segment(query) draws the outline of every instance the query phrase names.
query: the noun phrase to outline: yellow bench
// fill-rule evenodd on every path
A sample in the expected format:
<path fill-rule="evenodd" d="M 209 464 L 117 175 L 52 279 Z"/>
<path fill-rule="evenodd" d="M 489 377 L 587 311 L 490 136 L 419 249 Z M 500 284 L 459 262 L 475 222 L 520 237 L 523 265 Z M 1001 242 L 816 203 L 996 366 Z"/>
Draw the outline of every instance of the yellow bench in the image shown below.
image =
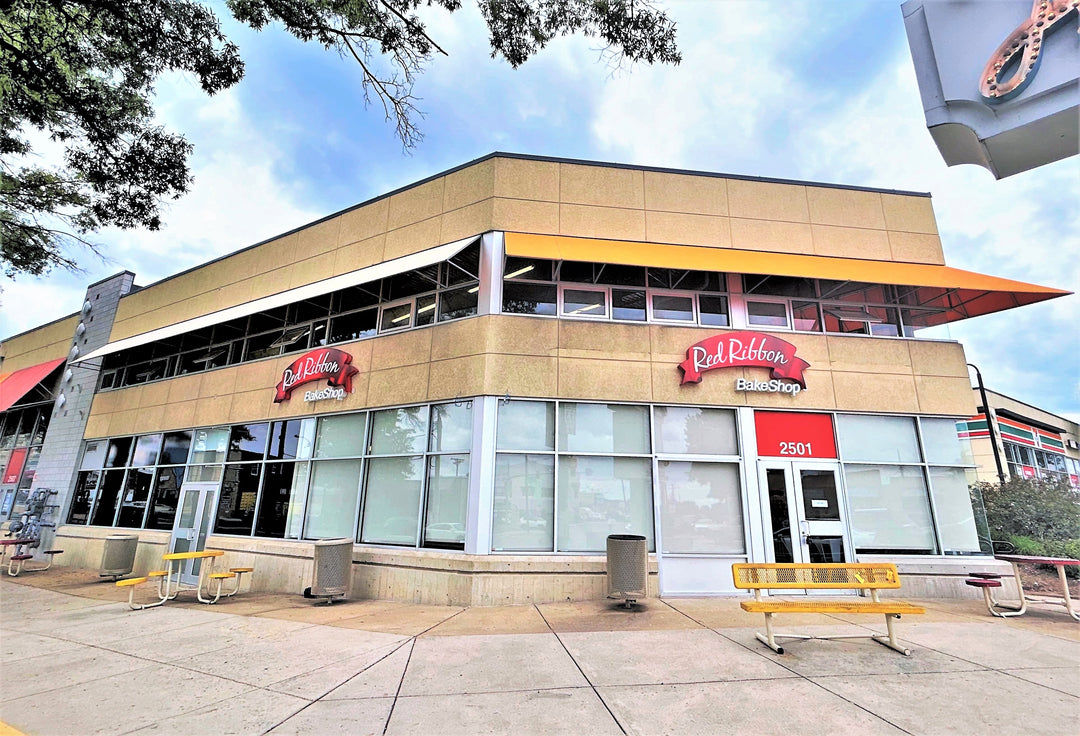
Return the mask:
<path fill-rule="evenodd" d="M 890 563 L 866 564 L 737 563 L 732 566 L 735 588 L 754 590 L 754 600 L 740 602 L 745 611 L 764 613 L 766 634 L 756 633 L 757 638 L 781 655 L 785 651 L 776 641 L 772 626 L 772 616 L 776 613 L 842 613 L 881 614 L 885 616 L 888 634 L 817 636 L 789 634 L 778 638 L 815 639 L 869 638 L 906 656 L 912 653 L 896 640 L 892 620 L 904 614 L 923 614 L 926 609 L 903 601 L 881 600 L 877 590 L 900 588 L 900 581 L 895 565 Z M 824 589 L 869 591 L 871 599 L 859 598 L 827 599 L 810 596 L 797 600 L 766 598 L 762 597 L 762 590 L 819 590 Z"/>

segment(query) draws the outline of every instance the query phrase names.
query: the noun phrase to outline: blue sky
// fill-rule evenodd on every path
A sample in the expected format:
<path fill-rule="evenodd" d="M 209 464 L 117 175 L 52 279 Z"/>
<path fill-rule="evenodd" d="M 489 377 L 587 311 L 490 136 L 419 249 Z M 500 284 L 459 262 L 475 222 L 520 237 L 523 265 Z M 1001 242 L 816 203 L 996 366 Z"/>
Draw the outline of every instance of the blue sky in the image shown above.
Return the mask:
<path fill-rule="evenodd" d="M 786 2 L 778 13 L 757 2 L 670 2 L 685 60 L 679 67 L 611 67 L 594 40 L 561 39 L 517 70 L 491 58 L 482 19 L 468 1 L 458 14 L 425 8 L 429 31 L 450 56 L 435 58 L 416 86 L 426 139 L 406 155 L 376 101 L 365 109 L 357 66 L 315 45 L 300 43 L 276 27 L 258 33 L 225 21 L 247 64 L 247 78 L 227 92 L 208 99 L 190 79 L 170 75 L 157 86 L 161 122 L 185 134 L 194 145 L 192 191 L 167 209 L 165 229 L 156 233 L 106 231 L 95 237 L 112 262 L 82 258 L 87 273 L 3 282 L 0 335 L 9 336 L 77 310 L 86 284 L 125 268 L 143 285 L 496 150 L 657 166 L 930 192 L 949 265 L 1076 291 L 1080 285 L 1080 158 L 1072 158 L 999 181 L 977 166 L 946 167 L 927 133 L 898 1 L 855 2 Z M 951 325 L 944 336 L 963 341 L 970 361 L 979 365 L 989 387 L 1057 413 L 1080 419 L 1080 297 L 1072 296 Z M 33 310 L 13 309 L 12 304 L 34 304 Z"/>

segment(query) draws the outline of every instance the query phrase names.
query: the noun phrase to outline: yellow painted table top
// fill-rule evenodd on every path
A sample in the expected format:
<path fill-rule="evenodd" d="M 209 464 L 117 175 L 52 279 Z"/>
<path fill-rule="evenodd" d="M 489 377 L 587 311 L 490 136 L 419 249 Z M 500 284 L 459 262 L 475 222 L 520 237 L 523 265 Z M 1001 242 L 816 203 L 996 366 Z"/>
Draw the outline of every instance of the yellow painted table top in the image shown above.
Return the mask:
<path fill-rule="evenodd" d="M 224 550 L 204 550 L 200 551 L 177 553 L 172 553 L 163 555 L 162 560 L 173 560 L 197 559 L 215 557 L 224 555 Z"/>

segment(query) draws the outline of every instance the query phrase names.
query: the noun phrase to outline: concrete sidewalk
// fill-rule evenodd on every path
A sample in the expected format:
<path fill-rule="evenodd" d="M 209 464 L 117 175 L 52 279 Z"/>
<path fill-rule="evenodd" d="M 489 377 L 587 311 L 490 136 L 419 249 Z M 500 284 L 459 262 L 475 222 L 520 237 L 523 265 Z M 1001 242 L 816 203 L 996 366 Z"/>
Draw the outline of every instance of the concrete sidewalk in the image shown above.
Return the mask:
<path fill-rule="evenodd" d="M 0 720 L 27 734 L 401 734 L 808 734 L 1076 733 L 1080 717 L 1080 626 L 1050 608 L 1008 621 L 989 618 L 980 601 L 926 601 L 927 615 L 900 620 L 897 633 L 914 651 L 908 659 L 868 640 L 794 642 L 784 656 L 776 655 L 753 638 L 762 618 L 741 611 L 735 598 L 649 600 L 631 613 L 602 601 L 467 609 L 366 600 L 318 607 L 298 596 L 246 594 L 211 607 L 183 602 L 132 612 L 112 584 L 97 582 L 93 572 L 61 568 L 0 583 Z M 881 616 L 779 616 L 780 632 L 841 633 L 884 627 Z"/>

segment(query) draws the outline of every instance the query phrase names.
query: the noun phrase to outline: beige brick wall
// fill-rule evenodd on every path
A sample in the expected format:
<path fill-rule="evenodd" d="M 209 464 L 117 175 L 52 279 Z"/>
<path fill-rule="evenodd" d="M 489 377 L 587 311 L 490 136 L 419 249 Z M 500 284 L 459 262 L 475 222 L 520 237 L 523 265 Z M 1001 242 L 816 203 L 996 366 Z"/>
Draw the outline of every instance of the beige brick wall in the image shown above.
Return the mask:
<path fill-rule="evenodd" d="M 0 373 L 7 373 L 66 356 L 70 348 L 79 319 L 78 315 L 73 315 L 34 330 L 0 342 L 0 355 L 4 359 L 0 363 Z"/>
<path fill-rule="evenodd" d="M 929 198 L 806 185 L 761 182 L 607 166 L 517 159 L 493 158 L 420 184 L 149 287 L 122 299 L 111 337 L 112 341 L 491 230 L 535 233 L 930 263 L 944 262 Z"/>
<path fill-rule="evenodd" d="M 338 346 L 351 354 L 360 373 L 354 378 L 354 392 L 344 400 L 305 404 L 299 390 L 290 401 L 273 404 L 274 387 L 296 354 L 99 394 L 95 397 L 85 434 L 89 438 L 229 423 L 246 422 L 479 395 L 724 405 L 970 416 L 976 407 L 967 383 L 964 354 L 960 344 L 845 336 L 782 333 L 782 338 L 796 344 L 799 354 L 812 365 L 806 372 L 807 390 L 796 396 L 735 392 L 735 378 L 767 379 L 767 369 L 735 369 L 707 373 L 700 384 L 683 386 L 678 368 L 689 346 L 715 332 L 709 328 L 634 325 L 494 315 L 459 321 Z"/>

